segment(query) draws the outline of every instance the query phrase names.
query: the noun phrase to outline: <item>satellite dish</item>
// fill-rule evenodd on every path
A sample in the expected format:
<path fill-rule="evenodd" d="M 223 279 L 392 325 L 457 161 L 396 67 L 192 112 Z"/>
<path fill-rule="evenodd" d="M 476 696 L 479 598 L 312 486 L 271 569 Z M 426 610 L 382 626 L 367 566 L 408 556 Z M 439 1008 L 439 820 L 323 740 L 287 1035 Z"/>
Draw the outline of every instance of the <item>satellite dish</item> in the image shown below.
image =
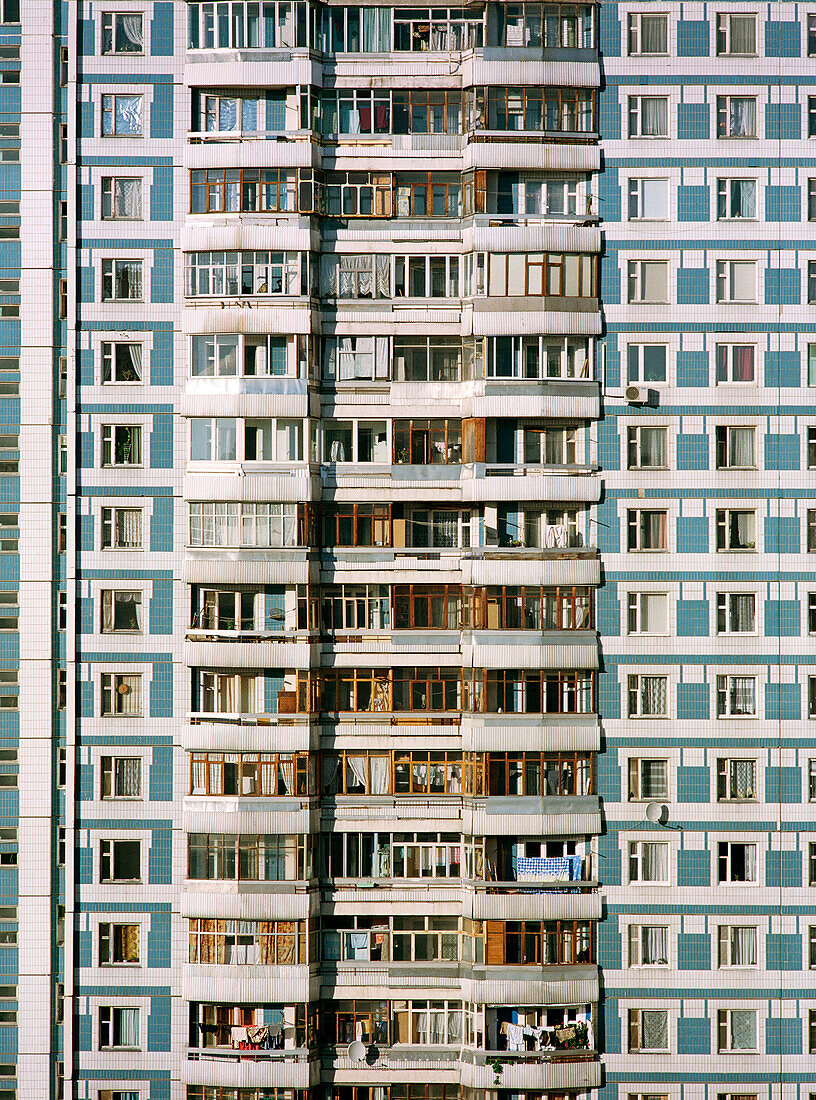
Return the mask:
<path fill-rule="evenodd" d="M 366 1052 L 366 1048 L 364 1043 L 358 1040 L 355 1040 L 349 1044 L 347 1052 L 349 1059 L 360 1062 L 365 1060 Z"/>
<path fill-rule="evenodd" d="M 645 812 L 646 820 L 653 824 L 661 823 L 666 807 L 658 802 L 652 801 L 647 806 Z"/>

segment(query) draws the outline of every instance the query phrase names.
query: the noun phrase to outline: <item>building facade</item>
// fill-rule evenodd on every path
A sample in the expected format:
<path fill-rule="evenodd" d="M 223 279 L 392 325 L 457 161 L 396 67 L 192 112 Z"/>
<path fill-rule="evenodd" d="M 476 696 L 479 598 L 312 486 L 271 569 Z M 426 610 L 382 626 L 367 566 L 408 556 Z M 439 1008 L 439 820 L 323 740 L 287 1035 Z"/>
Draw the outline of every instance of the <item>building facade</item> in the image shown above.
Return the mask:
<path fill-rule="evenodd" d="M 464 7 L 354 6 L 297 0 L 0 0 L 0 420 L 0 635 L 0 1049 L 0 1100 L 681 1100 L 805 1100 L 814 1079 L 816 927 L 808 802 L 816 799 L 816 579 L 808 553 L 816 550 L 815 297 L 816 162 L 804 144 L 816 131 L 816 6 L 790 3 L 482 3 Z"/>

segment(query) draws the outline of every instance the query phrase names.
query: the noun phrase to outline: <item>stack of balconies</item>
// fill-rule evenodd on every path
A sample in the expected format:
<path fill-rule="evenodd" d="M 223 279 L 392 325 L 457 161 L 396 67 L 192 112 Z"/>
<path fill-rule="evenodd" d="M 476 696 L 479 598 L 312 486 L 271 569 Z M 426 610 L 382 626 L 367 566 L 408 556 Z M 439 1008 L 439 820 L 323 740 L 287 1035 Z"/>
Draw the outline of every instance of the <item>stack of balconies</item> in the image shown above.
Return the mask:
<path fill-rule="evenodd" d="M 601 490 L 588 428 L 600 413 L 592 339 L 600 332 L 593 174 L 600 168 L 593 100 L 599 80 L 592 6 L 493 5 L 462 10 L 321 7 L 298 3 L 188 4 L 191 208 L 184 228 L 188 462 L 184 486 L 190 524 L 184 576 L 190 590 L 190 709 L 183 736 L 190 767 L 184 816 L 189 858 L 181 912 L 190 925 L 183 994 L 189 1004 L 188 1098 L 209 1100 L 208 1086 L 317 1090 L 328 1098 L 477 1097 L 498 1088 L 531 1094 L 582 1093 L 598 1085 L 596 923 L 600 917 L 594 839 L 601 830 L 594 764 L 599 745 L 593 593 L 601 578 L 588 515 Z"/>

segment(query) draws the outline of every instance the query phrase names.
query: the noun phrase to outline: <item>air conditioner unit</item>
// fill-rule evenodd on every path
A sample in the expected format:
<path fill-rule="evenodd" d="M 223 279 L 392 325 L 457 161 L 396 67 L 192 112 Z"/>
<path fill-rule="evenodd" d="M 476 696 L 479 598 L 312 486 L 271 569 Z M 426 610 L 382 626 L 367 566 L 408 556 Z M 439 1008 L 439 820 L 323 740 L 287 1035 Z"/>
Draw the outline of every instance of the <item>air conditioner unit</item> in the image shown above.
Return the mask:
<path fill-rule="evenodd" d="M 636 386 L 628 386 L 625 390 L 625 398 L 627 402 L 634 404 L 648 404 L 651 396 L 651 392 L 648 387 Z"/>

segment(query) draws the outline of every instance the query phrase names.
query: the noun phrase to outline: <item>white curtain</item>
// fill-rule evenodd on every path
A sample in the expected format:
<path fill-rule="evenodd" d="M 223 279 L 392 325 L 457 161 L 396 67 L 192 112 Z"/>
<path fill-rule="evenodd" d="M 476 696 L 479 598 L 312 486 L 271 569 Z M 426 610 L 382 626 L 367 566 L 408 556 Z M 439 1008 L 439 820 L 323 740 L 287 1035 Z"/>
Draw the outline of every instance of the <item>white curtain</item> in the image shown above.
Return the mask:
<path fill-rule="evenodd" d="M 641 54 L 667 54 L 667 20 L 664 15 L 656 16 L 641 15 Z"/>
<path fill-rule="evenodd" d="M 755 681 L 753 677 L 740 677 L 736 676 L 731 678 L 731 701 L 730 714 L 735 715 L 750 715 L 755 713 Z"/>
<path fill-rule="evenodd" d="M 752 882 L 756 880 L 756 845 L 752 844 L 744 844 L 745 860 L 745 877 L 744 881 L 748 882 Z"/>
<path fill-rule="evenodd" d="M 116 177 L 113 182 L 113 192 L 112 199 L 114 218 L 140 219 L 142 210 L 142 182 L 139 178 Z"/>
<path fill-rule="evenodd" d="M 667 928 L 658 926 L 648 926 L 642 929 L 642 963 L 647 964 L 665 964 L 667 960 Z"/>
<path fill-rule="evenodd" d="M 665 1050 L 668 1046 L 668 1022 L 666 1010 L 643 1010 L 641 1019 L 642 1025 L 642 1048 L 646 1050 Z"/>
<path fill-rule="evenodd" d="M 142 18 L 141 14 L 120 14 L 116 16 L 119 26 L 128 42 L 134 47 L 134 52 L 141 52 L 143 48 L 143 41 Z"/>
<path fill-rule="evenodd" d="M 119 135 L 138 135 L 142 133 L 142 95 L 116 95 L 115 100 L 115 133 Z"/>
<path fill-rule="evenodd" d="M 142 345 L 139 343 L 127 344 L 132 369 L 137 380 L 142 380 Z"/>
<path fill-rule="evenodd" d="M 732 929 L 732 965 L 739 966 L 755 966 L 757 957 L 756 950 L 756 929 L 752 927 L 737 927 Z"/>
<path fill-rule="evenodd" d="M 667 714 L 666 699 L 667 678 L 663 676 L 643 676 L 641 683 L 641 714 L 646 715 L 663 715 Z"/>
<path fill-rule="evenodd" d="M 641 130 L 642 136 L 666 136 L 668 132 L 668 102 L 666 98 L 659 97 L 642 97 L 641 102 Z"/>
<path fill-rule="evenodd" d="M 390 765 L 388 756 L 372 756 L 369 761 L 371 778 L 371 794 L 388 794 Z"/>
<path fill-rule="evenodd" d="M 369 787 L 367 771 L 367 761 L 365 756 L 360 756 L 349 754 L 346 758 L 347 762 L 356 781 L 362 788 L 364 792 L 369 793 Z"/>
<path fill-rule="evenodd" d="M 118 1010 L 119 1016 L 119 1026 L 118 1045 L 125 1047 L 138 1047 L 139 1043 L 139 1012 L 138 1008 L 122 1008 Z"/>
<path fill-rule="evenodd" d="M 117 761 L 117 794 L 126 797 L 137 797 L 141 795 L 141 760 L 137 758 L 122 758 Z"/>
<path fill-rule="evenodd" d="M 192 767 L 192 795 L 206 794 L 206 777 L 207 765 L 205 761 L 194 761 Z"/>
<path fill-rule="evenodd" d="M 756 100 L 752 98 L 732 97 L 730 101 L 730 136 L 754 136 L 756 132 Z"/>
<path fill-rule="evenodd" d="M 285 794 L 289 795 L 294 794 L 294 763 L 290 760 L 280 760 L 279 763 L 280 774 Z"/>
<path fill-rule="evenodd" d="M 753 798 L 755 793 L 754 788 L 754 762 L 750 760 L 738 760 L 730 762 L 730 796 L 736 798 Z"/>
<path fill-rule="evenodd" d="M 756 214 L 756 180 L 730 180 L 731 192 L 731 204 L 730 217 L 754 218 Z"/>
<path fill-rule="evenodd" d="M 729 432 L 729 465 L 736 467 L 752 467 L 754 463 L 754 428 L 731 428 Z"/>
<path fill-rule="evenodd" d="M 752 1010 L 731 1010 L 732 1049 L 751 1050 L 756 1049 L 756 1012 Z"/>
<path fill-rule="evenodd" d="M 668 844 L 660 842 L 643 842 L 642 847 L 642 877 L 644 881 L 664 882 L 668 880 Z"/>
<path fill-rule="evenodd" d="M 323 768 L 323 788 L 326 793 L 334 793 L 334 787 L 337 776 L 339 765 L 339 760 L 335 757 L 324 756 L 322 764 Z"/>
<path fill-rule="evenodd" d="M 641 464 L 645 467 L 666 467 L 666 430 L 662 428 L 642 428 L 640 434 L 641 456 Z"/>

